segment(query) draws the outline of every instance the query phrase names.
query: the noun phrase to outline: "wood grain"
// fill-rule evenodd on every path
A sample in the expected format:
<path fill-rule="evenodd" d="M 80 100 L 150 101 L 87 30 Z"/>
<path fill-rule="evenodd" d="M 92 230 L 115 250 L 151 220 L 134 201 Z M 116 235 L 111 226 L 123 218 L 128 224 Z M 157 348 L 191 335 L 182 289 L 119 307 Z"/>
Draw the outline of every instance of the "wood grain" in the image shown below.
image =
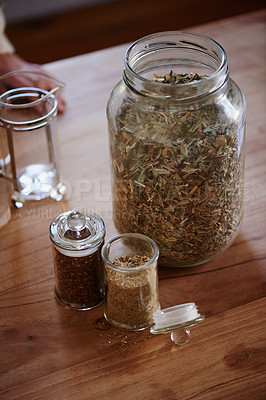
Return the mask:
<path fill-rule="evenodd" d="M 93 400 L 97 398 L 118 400 L 221 400 L 264 399 L 266 390 L 266 362 L 265 325 L 266 225 L 265 178 L 266 174 L 265 107 L 266 102 L 265 77 L 266 11 L 260 12 L 189 29 L 211 36 L 223 45 L 227 52 L 232 77 L 244 91 L 248 106 L 246 151 L 245 208 L 243 223 L 239 234 L 233 244 L 224 254 L 201 266 L 181 269 L 160 268 L 159 294 L 162 307 L 194 300 L 207 318 L 204 322 L 193 328 L 190 342 L 182 347 L 175 346 L 168 335 L 152 336 L 149 332 L 127 333 L 111 328 L 106 331 L 97 330 L 95 323 L 103 314 L 104 305 L 88 312 L 69 311 L 57 304 L 54 298 L 54 277 L 51 247 L 48 235 L 49 224 L 56 215 L 68 209 L 77 208 L 97 212 L 106 222 L 108 238 L 114 234 L 110 188 L 109 160 L 105 106 L 111 90 L 121 76 L 123 65 L 123 56 L 128 44 L 45 65 L 48 70 L 66 82 L 67 111 L 58 122 L 63 177 L 68 186 L 68 198 L 59 204 L 49 200 L 28 203 L 20 210 L 12 209 L 12 219 L 0 232 L 0 277 L 1 299 L 0 333 L 1 337 L 0 378 L 0 400 Z"/>

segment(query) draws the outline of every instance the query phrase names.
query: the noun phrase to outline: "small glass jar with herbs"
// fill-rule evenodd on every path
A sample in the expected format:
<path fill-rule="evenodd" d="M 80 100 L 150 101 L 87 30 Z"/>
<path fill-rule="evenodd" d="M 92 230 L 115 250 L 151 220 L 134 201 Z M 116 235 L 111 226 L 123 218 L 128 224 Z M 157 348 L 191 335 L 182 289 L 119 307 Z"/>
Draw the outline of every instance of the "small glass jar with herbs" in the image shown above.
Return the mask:
<path fill-rule="evenodd" d="M 76 210 L 64 212 L 55 218 L 51 223 L 49 233 L 50 239 L 53 245 L 53 255 L 55 275 L 55 297 L 64 307 L 76 310 L 89 310 L 103 303 L 105 299 L 104 286 L 104 268 L 101 256 L 101 250 L 104 243 L 105 231 L 105 227 L 104 223 L 100 217 L 96 215 L 92 215 Z"/>
<path fill-rule="evenodd" d="M 123 78 L 112 91 L 107 108 L 111 161 L 114 221 L 119 233 L 139 232 L 152 238 L 158 244 L 160 251 L 159 265 L 172 267 L 191 266 L 206 262 L 222 252 L 231 244 L 238 232 L 242 216 L 242 204 L 244 157 L 244 142 L 246 107 L 244 98 L 239 88 L 229 77 L 226 54 L 222 47 L 212 39 L 198 34 L 179 32 L 165 32 L 148 36 L 136 42 L 126 51 Z"/>
<path fill-rule="evenodd" d="M 106 291 L 105 318 L 116 328 L 128 331 L 137 331 L 145 329 L 153 325 L 153 316 L 160 308 L 158 293 L 158 283 L 157 264 L 159 253 L 158 247 L 154 241 L 145 235 L 134 233 L 129 233 L 116 236 L 108 240 L 102 248 L 102 257 L 105 265 Z"/>

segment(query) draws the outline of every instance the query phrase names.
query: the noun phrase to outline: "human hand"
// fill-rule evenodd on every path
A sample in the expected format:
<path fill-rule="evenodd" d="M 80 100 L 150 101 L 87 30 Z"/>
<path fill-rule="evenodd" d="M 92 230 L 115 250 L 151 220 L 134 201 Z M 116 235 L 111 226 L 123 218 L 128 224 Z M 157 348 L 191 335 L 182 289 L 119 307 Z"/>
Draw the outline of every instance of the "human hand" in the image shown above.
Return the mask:
<path fill-rule="evenodd" d="M 23 86 L 30 87 L 35 87 L 49 91 L 55 87 L 54 82 L 48 79 L 44 79 L 36 74 L 24 74 L 19 74 L 17 75 L 11 75 L 8 79 L 8 88 L 6 87 L 0 81 L 0 93 L 2 93 L 9 89 L 13 87 L 19 87 Z M 36 71 L 34 72 L 46 73 L 44 69 L 40 65 L 36 64 L 29 63 L 14 53 L 5 53 L 0 55 L 0 77 L 10 72 L 19 70 Z M 57 97 L 58 107 L 58 113 L 64 113 L 66 105 L 64 97 L 60 93 Z"/>

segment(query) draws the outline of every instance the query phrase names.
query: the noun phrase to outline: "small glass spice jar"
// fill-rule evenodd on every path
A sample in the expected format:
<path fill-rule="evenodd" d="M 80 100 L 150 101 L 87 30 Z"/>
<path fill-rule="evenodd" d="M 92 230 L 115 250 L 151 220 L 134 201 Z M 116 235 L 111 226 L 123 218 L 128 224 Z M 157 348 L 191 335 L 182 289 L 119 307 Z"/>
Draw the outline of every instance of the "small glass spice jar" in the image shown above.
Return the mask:
<path fill-rule="evenodd" d="M 158 294 L 158 287 L 157 264 L 159 253 L 158 247 L 154 241 L 146 236 L 141 234 L 127 233 L 129 234 L 122 234 L 110 239 L 102 248 L 102 256 L 105 264 L 106 280 L 106 298 L 105 317 L 112 325 L 119 329 L 131 331 L 138 331 L 150 327 L 153 323 L 153 314 L 160 309 Z"/>
<path fill-rule="evenodd" d="M 75 210 L 63 213 L 54 219 L 50 226 L 50 238 L 53 244 L 53 252 L 55 275 L 55 294 L 58 301 L 67 308 L 78 310 L 88 310 L 101 304 L 105 300 L 104 291 L 104 270 L 101 255 L 101 249 L 104 243 L 105 231 L 105 227 L 104 223 L 100 217 L 95 215 L 89 215 Z"/>
<path fill-rule="evenodd" d="M 108 101 L 107 110 L 112 176 L 114 223 L 119 233 L 134 232 L 145 234 L 152 238 L 158 244 L 160 251 L 159 265 L 173 267 L 193 266 L 208 261 L 225 250 L 232 243 L 238 232 L 242 218 L 243 206 L 244 147 L 246 104 L 241 90 L 229 76 L 226 53 L 218 43 L 206 36 L 185 32 L 163 32 L 144 37 L 131 45 L 125 55 L 125 66 L 122 79 L 113 90 Z"/>

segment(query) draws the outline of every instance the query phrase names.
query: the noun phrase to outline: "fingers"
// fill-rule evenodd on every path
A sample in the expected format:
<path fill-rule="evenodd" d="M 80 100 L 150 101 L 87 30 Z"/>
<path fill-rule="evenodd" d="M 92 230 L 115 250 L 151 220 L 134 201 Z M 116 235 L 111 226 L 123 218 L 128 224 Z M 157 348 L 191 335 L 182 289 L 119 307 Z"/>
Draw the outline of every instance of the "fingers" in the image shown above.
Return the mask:
<path fill-rule="evenodd" d="M 42 89 L 46 91 L 50 91 L 58 85 L 53 80 L 37 74 L 24 74 L 20 74 L 15 74 L 8 77 L 5 81 L 0 82 L 0 90 L 2 94 L 5 91 L 10 88 L 25 87 L 34 87 Z M 24 70 L 28 71 L 39 72 L 45 74 L 47 74 L 45 70 L 37 64 L 33 64 L 29 63 L 22 59 L 16 54 L 0 54 L 0 76 L 12 71 Z M 58 113 L 61 114 L 65 111 L 66 105 L 65 99 L 62 94 L 57 95 L 58 107 Z M 5 89 L 4 91 L 3 84 L 5 84 Z"/>
<path fill-rule="evenodd" d="M 0 95 L 1 95 L 6 92 L 6 88 L 5 85 L 3 85 L 0 81 Z"/>
<path fill-rule="evenodd" d="M 51 81 L 47 79 L 41 79 L 36 82 L 36 87 L 43 89 L 47 91 L 51 91 L 54 87 L 55 89 L 55 82 Z M 66 103 L 63 95 L 61 94 L 55 97 L 57 97 L 58 107 L 58 114 L 60 114 L 64 113 L 66 107 Z"/>
<path fill-rule="evenodd" d="M 66 108 L 66 103 L 64 97 L 61 95 L 59 95 L 57 99 L 58 103 L 58 114 L 63 114 Z"/>

